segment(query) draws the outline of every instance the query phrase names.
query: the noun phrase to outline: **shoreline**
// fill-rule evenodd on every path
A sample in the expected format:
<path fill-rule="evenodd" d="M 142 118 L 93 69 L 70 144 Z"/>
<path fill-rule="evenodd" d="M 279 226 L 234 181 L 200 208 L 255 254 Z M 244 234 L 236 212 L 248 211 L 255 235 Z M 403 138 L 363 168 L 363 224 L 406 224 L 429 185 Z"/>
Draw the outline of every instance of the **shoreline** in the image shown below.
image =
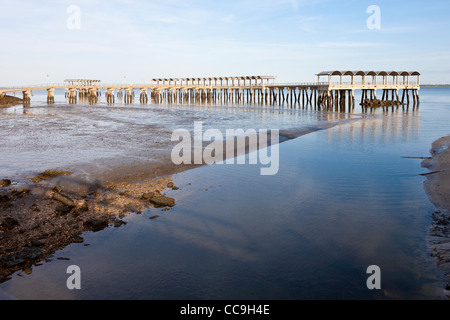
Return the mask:
<path fill-rule="evenodd" d="M 450 298 L 450 135 L 439 139 L 433 142 L 430 152 L 432 157 L 422 162 L 422 167 L 427 168 L 430 172 L 424 175 L 428 178 L 424 182 L 424 189 L 428 196 L 430 201 L 437 208 L 432 216 L 432 224 L 429 236 L 429 243 L 431 252 L 431 256 L 435 258 L 438 268 L 442 271 L 447 284 L 445 288 L 447 296 Z"/>

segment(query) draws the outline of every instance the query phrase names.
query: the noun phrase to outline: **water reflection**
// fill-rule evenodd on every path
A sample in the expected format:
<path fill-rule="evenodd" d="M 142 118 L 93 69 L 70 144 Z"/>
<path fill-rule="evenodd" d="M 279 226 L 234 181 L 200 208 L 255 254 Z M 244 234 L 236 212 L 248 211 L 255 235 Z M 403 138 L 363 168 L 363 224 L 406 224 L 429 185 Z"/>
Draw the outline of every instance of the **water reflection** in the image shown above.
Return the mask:
<path fill-rule="evenodd" d="M 391 142 L 404 141 L 408 139 L 419 139 L 421 122 L 419 109 L 412 109 L 406 108 L 393 110 L 389 112 L 373 112 L 374 117 L 369 119 L 365 118 L 357 122 L 349 122 L 346 126 L 341 126 L 335 130 L 329 131 L 328 136 L 328 140 L 329 144 L 336 144 L 342 141 L 360 144 L 377 142 L 387 143 Z"/>

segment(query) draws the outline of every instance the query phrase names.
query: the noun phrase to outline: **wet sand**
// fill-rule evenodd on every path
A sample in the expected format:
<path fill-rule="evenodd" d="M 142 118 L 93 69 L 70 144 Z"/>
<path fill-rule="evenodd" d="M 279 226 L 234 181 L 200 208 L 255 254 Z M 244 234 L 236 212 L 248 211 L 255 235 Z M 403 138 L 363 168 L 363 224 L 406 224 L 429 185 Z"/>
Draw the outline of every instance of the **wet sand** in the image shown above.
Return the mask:
<path fill-rule="evenodd" d="M 430 233 L 430 245 L 432 254 L 435 258 L 439 268 L 443 271 L 445 276 L 449 283 L 446 288 L 450 295 L 450 135 L 435 141 L 432 145 L 431 153 L 432 157 L 423 161 L 422 166 L 431 170 L 426 175 L 427 179 L 424 183 L 424 187 L 430 200 L 437 208 L 432 217 L 433 223 Z"/>

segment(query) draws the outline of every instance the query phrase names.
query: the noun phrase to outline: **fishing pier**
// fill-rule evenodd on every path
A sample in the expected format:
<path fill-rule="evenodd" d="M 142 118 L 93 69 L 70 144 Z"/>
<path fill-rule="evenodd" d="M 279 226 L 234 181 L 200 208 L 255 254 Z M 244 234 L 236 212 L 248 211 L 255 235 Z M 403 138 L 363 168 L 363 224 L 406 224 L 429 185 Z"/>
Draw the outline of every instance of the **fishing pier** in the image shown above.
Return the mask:
<path fill-rule="evenodd" d="M 225 77 L 183 78 L 154 78 L 147 84 L 104 84 L 99 80 L 77 79 L 68 79 L 60 84 L 48 84 L 28 86 L 0 88 L 0 97 L 10 93 L 22 93 L 24 106 L 31 102 L 32 91 L 47 90 L 47 103 L 54 104 L 54 95 L 55 89 L 64 89 L 68 102 L 73 104 L 77 103 L 77 99 L 87 99 L 95 104 L 103 93 L 108 104 L 114 104 L 117 98 L 122 100 L 127 104 L 131 104 L 139 91 L 139 101 L 144 104 L 149 103 L 178 103 L 182 104 L 211 103 L 251 103 L 263 105 L 274 105 L 287 103 L 293 105 L 312 106 L 330 108 L 355 107 L 355 91 L 361 91 L 361 103 L 378 99 L 377 95 L 383 101 L 390 101 L 399 104 L 410 104 L 411 98 L 415 106 L 419 104 L 420 78 L 420 73 L 416 71 L 326 71 L 316 74 L 318 82 L 300 83 L 275 83 L 275 76 L 247 76 Z"/>

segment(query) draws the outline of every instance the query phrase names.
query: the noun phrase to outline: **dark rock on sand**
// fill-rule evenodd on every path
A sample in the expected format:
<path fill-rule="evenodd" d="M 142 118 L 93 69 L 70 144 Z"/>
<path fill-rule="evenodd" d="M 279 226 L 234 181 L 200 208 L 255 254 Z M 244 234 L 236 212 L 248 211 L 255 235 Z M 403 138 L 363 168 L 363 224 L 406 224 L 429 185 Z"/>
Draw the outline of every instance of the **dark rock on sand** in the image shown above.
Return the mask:
<path fill-rule="evenodd" d="M 175 200 L 174 198 L 166 197 L 161 195 L 157 195 L 153 197 L 151 197 L 153 198 L 149 201 L 157 207 L 171 207 L 175 206 Z"/>
<path fill-rule="evenodd" d="M 5 187 L 11 185 L 11 180 L 7 179 L 3 179 L 1 180 L 0 181 L 0 187 Z"/>
<path fill-rule="evenodd" d="M 0 206 L 7 207 L 9 207 L 11 204 L 11 198 L 6 195 L 0 195 Z"/>
<path fill-rule="evenodd" d="M 115 220 L 113 224 L 115 228 L 118 228 L 122 226 L 122 225 L 126 225 L 127 223 L 125 221 L 121 220 Z"/>
<path fill-rule="evenodd" d="M 0 225 L 2 227 L 5 229 L 10 230 L 21 224 L 15 219 L 10 217 L 7 217 L 3 219 Z"/>
<path fill-rule="evenodd" d="M 82 243 L 84 242 L 84 238 L 80 236 L 74 236 L 73 239 L 73 243 Z"/>
<path fill-rule="evenodd" d="M 65 215 L 71 212 L 73 208 L 65 205 L 61 205 L 59 206 L 55 209 L 57 214 L 61 215 Z"/>
<path fill-rule="evenodd" d="M 109 224 L 108 220 L 104 219 L 99 219 L 93 218 L 88 220 L 83 224 L 86 226 L 86 227 L 95 232 L 100 231 L 106 228 Z"/>
<path fill-rule="evenodd" d="M 153 192 L 149 192 L 151 193 L 146 193 L 142 194 L 141 199 L 142 200 L 150 201 L 153 197 L 156 194 Z"/>
<path fill-rule="evenodd" d="M 23 197 L 26 193 L 27 194 L 31 192 L 31 190 L 26 188 L 21 188 L 23 189 L 13 189 L 11 193 L 15 196 L 17 196 L 19 198 Z"/>
<path fill-rule="evenodd" d="M 126 205 L 126 207 L 125 205 L 126 209 L 130 211 L 135 213 L 139 212 L 138 208 L 136 206 L 130 205 Z"/>
<path fill-rule="evenodd" d="M 42 255 L 43 251 L 41 249 L 34 247 L 30 248 L 27 248 L 19 252 L 14 253 L 6 256 L 3 256 L 0 261 L 3 266 L 8 268 L 23 264 L 24 263 L 30 260 L 33 260 L 38 258 Z"/>
<path fill-rule="evenodd" d="M 30 242 L 30 246 L 33 247 L 38 247 L 43 246 L 45 245 L 45 241 L 38 239 L 32 239 Z"/>

